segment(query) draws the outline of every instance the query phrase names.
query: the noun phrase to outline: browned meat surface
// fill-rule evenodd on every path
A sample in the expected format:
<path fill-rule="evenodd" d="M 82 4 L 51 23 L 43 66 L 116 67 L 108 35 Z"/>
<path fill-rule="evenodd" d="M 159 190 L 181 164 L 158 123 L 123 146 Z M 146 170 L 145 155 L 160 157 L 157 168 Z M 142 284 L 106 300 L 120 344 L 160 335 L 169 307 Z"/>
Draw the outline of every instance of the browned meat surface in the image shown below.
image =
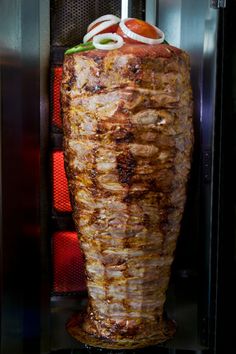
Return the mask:
<path fill-rule="evenodd" d="M 188 55 L 182 51 L 167 45 L 126 45 L 117 50 L 109 51 L 94 50 L 66 56 L 64 63 L 64 75 L 62 85 L 62 100 L 64 132 L 64 145 L 65 161 L 73 207 L 73 215 L 86 261 L 86 269 L 89 298 L 89 304 L 86 316 L 73 319 L 68 326 L 70 333 L 79 340 L 92 345 L 109 348 L 133 348 L 161 342 L 173 334 L 173 326 L 163 318 L 163 307 L 175 248 L 186 197 L 186 185 L 189 173 L 193 140 L 192 117 L 192 96 L 190 84 Z"/>

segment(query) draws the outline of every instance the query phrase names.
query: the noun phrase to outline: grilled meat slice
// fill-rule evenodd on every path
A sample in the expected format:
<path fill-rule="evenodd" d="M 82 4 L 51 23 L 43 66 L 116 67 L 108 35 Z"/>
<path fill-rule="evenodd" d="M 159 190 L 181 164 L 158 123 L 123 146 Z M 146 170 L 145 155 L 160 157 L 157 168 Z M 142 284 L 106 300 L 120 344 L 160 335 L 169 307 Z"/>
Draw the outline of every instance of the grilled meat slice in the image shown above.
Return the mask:
<path fill-rule="evenodd" d="M 173 325 L 163 317 L 163 307 L 170 274 L 170 269 L 178 235 L 186 197 L 186 185 L 189 174 L 193 141 L 192 112 L 192 94 L 190 85 L 189 64 L 188 55 L 179 49 L 166 45 L 125 45 L 118 50 L 108 51 L 96 50 L 65 56 L 62 86 L 62 100 L 64 135 L 64 151 L 66 168 L 73 207 L 73 216 L 85 257 L 89 303 L 86 315 L 69 321 L 68 328 L 73 336 L 85 343 L 106 348 L 134 348 L 162 342 L 174 333 Z"/>

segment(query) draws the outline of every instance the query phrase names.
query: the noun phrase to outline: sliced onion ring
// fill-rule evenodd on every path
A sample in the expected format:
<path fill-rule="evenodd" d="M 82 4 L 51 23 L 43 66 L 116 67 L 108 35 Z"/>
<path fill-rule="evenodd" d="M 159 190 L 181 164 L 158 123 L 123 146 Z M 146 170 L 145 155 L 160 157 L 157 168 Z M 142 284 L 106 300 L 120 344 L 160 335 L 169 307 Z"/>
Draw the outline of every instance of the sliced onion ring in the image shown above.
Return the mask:
<path fill-rule="evenodd" d="M 115 24 L 121 21 L 122 20 L 118 17 L 114 15 L 110 14 L 106 15 L 105 15 L 98 18 L 94 21 L 91 23 L 90 24 L 87 29 L 87 32 L 89 32 L 92 27 L 96 24 L 102 22 L 110 20 L 115 22 L 113 23 Z"/>
<path fill-rule="evenodd" d="M 151 25 L 156 31 L 160 38 L 156 39 L 145 37 L 134 32 L 128 28 L 125 24 L 126 21 L 129 20 L 136 20 L 133 18 L 127 18 L 120 21 L 119 26 L 123 33 L 128 37 L 139 42 L 141 42 L 147 44 L 161 44 L 164 40 L 165 36 L 163 32 L 158 28 L 155 26 Z"/>
<path fill-rule="evenodd" d="M 124 44 L 124 42 L 123 38 L 119 35 L 115 33 L 103 33 L 105 34 L 101 34 L 94 36 L 93 40 L 93 44 L 95 48 L 105 50 L 111 50 L 119 48 Z M 110 40 L 115 41 L 115 42 L 104 44 L 101 43 L 102 40 Z"/>
<path fill-rule="evenodd" d="M 83 37 L 83 42 L 85 43 L 87 42 L 96 35 L 107 28 L 108 28 L 117 23 L 118 22 L 110 21 L 104 21 L 94 28 Z"/>

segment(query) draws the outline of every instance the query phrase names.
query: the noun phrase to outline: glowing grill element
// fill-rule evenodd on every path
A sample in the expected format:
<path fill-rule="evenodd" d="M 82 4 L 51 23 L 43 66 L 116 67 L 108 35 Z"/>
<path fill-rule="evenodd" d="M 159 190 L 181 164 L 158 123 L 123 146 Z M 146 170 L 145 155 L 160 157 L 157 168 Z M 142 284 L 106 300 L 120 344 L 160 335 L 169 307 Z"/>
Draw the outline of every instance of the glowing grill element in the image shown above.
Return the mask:
<path fill-rule="evenodd" d="M 57 293 L 60 292 L 76 292 L 85 291 L 86 287 L 84 271 L 84 264 L 83 257 L 76 232 L 61 231 L 53 234 L 52 248 L 53 252 L 53 291 Z"/>
<path fill-rule="evenodd" d="M 52 121 L 52 124 L 61 129 L 62 127 L 62 120 L 60 110 L 60 88 L 62 77 L 62 67 L 55 67 L 53 70 L 53 96 L 52 100 L 53 104 Z"/>
<path fill-rule="evenodd" d="M 71 212 L 71 207 L 67 181 L 64 168 L 64 164 L 63 153 L 60 151 L 55 151 L 57 152 L 53 152 L 52 156 L 53 174 L 53 208 L 58 212 Z"/>

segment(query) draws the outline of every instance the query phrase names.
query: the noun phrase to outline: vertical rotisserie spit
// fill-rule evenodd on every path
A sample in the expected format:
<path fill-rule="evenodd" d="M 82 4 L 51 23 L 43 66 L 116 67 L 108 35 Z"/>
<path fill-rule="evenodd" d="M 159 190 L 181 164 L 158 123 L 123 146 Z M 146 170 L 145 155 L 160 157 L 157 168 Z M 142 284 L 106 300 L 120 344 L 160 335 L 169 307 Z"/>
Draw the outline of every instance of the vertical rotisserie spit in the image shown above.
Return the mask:
<path fill-rule="evenodd" d="M 174 324 L 163 316 L 163 310 L 177 238 L 186 198 L 186 186 L 190 168 L 193 139 L 192 114 L 192 94 L 190 84 L 189 56 L 183 51 L 168 45 L 125 44 L 121 48 L 110 51 L 98 50 L 86 51 L 65 56 L 62 86 L 62 102 L 64 133 L 64 145 L 65 163 L 73 207 L 73 216 L 85 257 L 89 302 L 86 314 L 74 317 L 68 324 L 68 331 L 80 341 L 92 345 L 108 348 L 136 348 L 159 343 L 169 338 L 174 332 Z"/>

